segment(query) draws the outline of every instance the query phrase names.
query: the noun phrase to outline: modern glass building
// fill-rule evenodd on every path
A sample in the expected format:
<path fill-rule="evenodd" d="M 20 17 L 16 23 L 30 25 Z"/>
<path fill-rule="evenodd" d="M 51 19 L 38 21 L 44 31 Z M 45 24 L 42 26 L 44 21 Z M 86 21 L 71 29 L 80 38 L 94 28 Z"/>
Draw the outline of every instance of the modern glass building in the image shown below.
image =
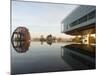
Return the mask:
<path fill-rule="evenodd" d="M 96 6 L 81 5 L 74 10 L 64 19 L 63 20 L 61 23 L 62 27 L 62 33 L 69 34 L 70 35 L 81 36 L 82 38 L 82 42 L 88 44 L 92 43 L 91 37 L 93 37 L 95 38 L 96 29 L 95 31 L 96 27 Z"/>

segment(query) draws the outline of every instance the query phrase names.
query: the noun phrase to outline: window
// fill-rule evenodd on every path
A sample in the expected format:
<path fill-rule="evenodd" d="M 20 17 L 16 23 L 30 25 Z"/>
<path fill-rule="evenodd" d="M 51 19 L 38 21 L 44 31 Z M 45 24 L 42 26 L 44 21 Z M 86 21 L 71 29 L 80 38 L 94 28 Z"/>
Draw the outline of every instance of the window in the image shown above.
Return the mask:
<path fill-rule="evenodd" d="M 83 17 L 79 19 L 79 24 L 84 22 L 87 21 L 87 15 L 83 16 Z"/>
<path fill-rule="evenodd" d="M 68 26 L 67 24 L 67 28 L 68 30 Z"/>
<path fill-rule="evenodd" d="M 96 15 L 96 11 L 95 10 L 86 15 L 77 20 L 76 20 L 68 25 L 70 25 L 70 27 L 72 27 L 79 24 L 91 19 L 93 19 Z"/>
<path fill-rule="evenodd" d="M 96 11 L 95 10 L 93 11 L 92 12 L 88 14 L 88 19 L 91 19 L 95 17 L 96 15 Z"/>
<path fill-rule="evenodd" d="M 75 21 L 70 24 L 71 28 L 72 27 L 78 24 L 78 20 Z"/>

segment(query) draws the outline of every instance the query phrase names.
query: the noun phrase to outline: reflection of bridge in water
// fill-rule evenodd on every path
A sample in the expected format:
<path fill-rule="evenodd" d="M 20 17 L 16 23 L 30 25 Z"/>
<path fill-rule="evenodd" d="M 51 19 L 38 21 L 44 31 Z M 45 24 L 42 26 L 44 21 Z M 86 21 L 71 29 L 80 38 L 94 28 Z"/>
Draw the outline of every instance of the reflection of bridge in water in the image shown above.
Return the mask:
<path fill-rule="evenodd" d="M 30 35 L 27 28 L 23 27 L 18 27 L 18 29 L 17 27 L 13 33 L 11 40 L 13 47 L 17 52 L 22 53 L 27 51 L 29 47 L 30 43 Z"/>
<path fill-rule="evenodd" d="M 96 61 L 95 56 L 95 47 L 93 46 L 89 46 L 81 44 L 70 44 L 72 45 L 68 45 L 61 47 L 62 52 L 61 50 L 62 53 L 61 54 L 62 59 L 68 64 L 72 67 L 73 70 L 81 70 L 84 69 L 82 70 L 87 69 L 95 69 L 96 68 L 95 61 L 96 63 L 95 59 Z"/>

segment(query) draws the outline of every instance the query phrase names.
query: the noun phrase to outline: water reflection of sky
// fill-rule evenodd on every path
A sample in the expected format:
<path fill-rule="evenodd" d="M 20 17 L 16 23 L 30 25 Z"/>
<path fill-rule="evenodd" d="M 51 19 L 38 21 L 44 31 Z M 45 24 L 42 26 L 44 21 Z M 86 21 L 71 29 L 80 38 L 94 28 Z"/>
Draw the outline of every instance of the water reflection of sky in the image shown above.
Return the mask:
<path fill-rule="evenodd" d="M 76 58 L 71 57 L 75 55 L 76 54 L 72 55 L 72 53 L 64 46 L 69 44 L 71 43 L 54 43 L 50 46 L 51 45 L 48 45 L 45 41 L 42 46 L 41 43 L 42 42 L 31 42 L 30 46 L 28 51 L 24 53 L 20 53 L 16 52 L 12 47 L 13 51 L 12 49 L 12 73 L 22 74 L 25 73 L 30 73 L 45 72 L 63 71 L 73 70 L 84 69 L 92 69 L 96 67 L 94 66 L 91 65 L 94 65 L 95 64 L 89 65 L 92 66 L 93 67 L 90 67 L 87 65 L 89 62 L 86 64 L 87 63 L 82 63 L 82 62 L 79 58 L 77 59 L 76 60 L 77 56 L 76 57 Z M 86 62 L 86 60 L 82 60 L 84 61 Z M 81 55 L 80 58 L 82 59 Z"/>

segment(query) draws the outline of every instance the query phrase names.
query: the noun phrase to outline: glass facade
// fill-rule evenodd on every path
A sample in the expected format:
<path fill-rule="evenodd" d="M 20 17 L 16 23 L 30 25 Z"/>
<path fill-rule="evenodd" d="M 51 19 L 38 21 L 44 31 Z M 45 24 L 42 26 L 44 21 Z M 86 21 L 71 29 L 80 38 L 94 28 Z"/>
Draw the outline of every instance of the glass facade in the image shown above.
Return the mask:
<path fill-rule="evenodd" d="M 88 20 L 92 19 L 96 17 L 96 10 L 95 10 L 91 12 L 90 13 L 85 15 L 77 20 L 76 20 L 68 25 L 71 27 L 72 27 L 82 23 L 87 21 Z"/>

